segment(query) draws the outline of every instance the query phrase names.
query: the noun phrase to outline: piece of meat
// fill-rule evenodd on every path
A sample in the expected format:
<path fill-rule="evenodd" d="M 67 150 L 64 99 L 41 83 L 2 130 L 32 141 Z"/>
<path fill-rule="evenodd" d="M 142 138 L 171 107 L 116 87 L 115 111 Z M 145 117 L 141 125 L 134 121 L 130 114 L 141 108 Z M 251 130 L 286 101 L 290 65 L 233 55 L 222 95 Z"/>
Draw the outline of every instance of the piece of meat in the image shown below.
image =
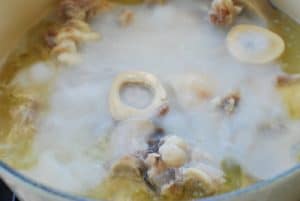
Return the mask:
<path fill-rule="evenodd" d="M 235 1 L 233 0 L 213 0 L 212 3 L 211 10 L 209 14 L 210 20 L 212 24 L 219 25 L 228 25 L 232 24 L 238 14 L 240 14 L 242 10 L 242 6 Z"/>
<path fill-rule="evenodd" d="M 218 97 L 213 100 L 212 102 L 219 108 L 227 114 L 233 114 L 237 108 L 240 102 L 241 97 L 239 92 L 233 92 L 229 94 L 222 98 Z"/>

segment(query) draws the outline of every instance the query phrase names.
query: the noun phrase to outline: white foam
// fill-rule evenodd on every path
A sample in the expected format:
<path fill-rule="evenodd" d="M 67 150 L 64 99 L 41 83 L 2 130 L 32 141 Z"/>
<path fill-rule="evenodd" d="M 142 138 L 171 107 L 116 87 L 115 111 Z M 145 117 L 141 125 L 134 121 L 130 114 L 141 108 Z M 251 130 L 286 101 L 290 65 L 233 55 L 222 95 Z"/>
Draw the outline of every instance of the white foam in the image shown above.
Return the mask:
<path fill-rule="evenodd" d="M 58 77 L 50 102 L 50 111 L 42 119 L 35 142 L 35 148 L 40 158 L 38 165 L 26 173 L 42 182 L 60 189 L 75 192 L 83 192 L 97 184 L 106 173 L 104 164 L 109 158 L 104 151 L 110 149 L 111 153 L 125 154 L 131 152 L 133 148 L 145 145 L 127 139 L 116 146 L 109 146 L 100 150 L 100 156 L 95 157 L 92 153 L 109 133 L 114 124 L 108 110 L 108 96 L 111 84 L 115 76 L 122 71 L 133 70 L 147 71 L 156 75 L 168 89 L 171 106 L 170 113 L 160 121 L 168 133 L 179 135 L 193 145 L 208 152 L 219 161 L 226 156 L 231 156 L 235 158 L 252 174 L 260 178 L 269 178 L 297 163 L 290 153 L 290 146 L 296 142 L 296 126 L 299 130 L 299 122 L 295 123 L 289 120 L 274 86 L 273 80 L 280 71 L 278 64 L 270 64 L 257 66 L 240 63 L 230 56 L 225 46 L 225 39 L 227 30 L 209 24 L 207 14 L 208 4 L 194 0 L 175 0 L 165 6 L 153 7 L 139 6 L 132 8 L 136 17 L 133 24 L 126 28 L 119 26 L 118 19 L 121 10 L 106 14 L 97 16 L 92 23 L 93 29 L 101 33 L 103 37 L 100 42 L 87 45 L 82 48 L 83 63 L 73 67 L 65 69 Z M 213 83 L 213 96 L 221 96 L 232 90 L 241 90 L 241 102 L 235 114 L 231 116 L 225 116 L 216 111 L 208 101 L 183 110 L 178 106 L 176 97 L 169 89 L 173 82 L 177 86 L 178 79 L 184 79 L 187 74 L 204 75 Z M 263 133 L 257 130 L 258 125 L 265 121 L 274 121 L 283 119 L 286 128 L 273 133 Z M 262 23 L 255 20 L 241 17 L 237 23 Z M 178 91 L 177 96 L 183 95 Z"/>
<path fill-rule="evenodd" d="M 55 75 L 55 71 L 53 67 L 44 63 L 39 62 L 41 63 L 36 63 L 34 64 L 29 68 L 23 70 L 19 72 L 12 82 L 15 84 L 25 87 L 29 87 L 33 85 L 42 85 L 49 82 L 54 79 Z"/>

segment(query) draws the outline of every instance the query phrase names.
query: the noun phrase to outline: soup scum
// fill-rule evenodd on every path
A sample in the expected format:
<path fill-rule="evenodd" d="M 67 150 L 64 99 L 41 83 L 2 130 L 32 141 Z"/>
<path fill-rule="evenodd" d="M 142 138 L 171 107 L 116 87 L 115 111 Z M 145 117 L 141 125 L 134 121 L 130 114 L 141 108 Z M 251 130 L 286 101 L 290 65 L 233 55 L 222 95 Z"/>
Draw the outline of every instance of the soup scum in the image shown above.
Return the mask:
<path fill-rule="evenodd" d="M 287 95 L 298 82 L 298 76 L 291 77 L 282 71 L 282 62 L 288 58 L 285 51 L 292 51 L 286 45 L 287 39 L 267 30 L 270 21 L 263 19 L 242 3 L 235 4 L 231 1 L 205 1 L 187 0 L 132 2 L 128 4 L 99 1 L 92 5 L 76 5 L 76 1 L 65 0 L 59 5 L 60 17 L 54 14 L 32 30 L 35 35 L 28 34 L 24 42 L 8 60 L 1 73 L 3 82 L 1 89 L 1 119 L 2 127 L 0 153 L 2 159 L 28 176 L 44 184 L 69 192 L 95 198 L 111 200 L 148 200 L 189 199 L 212 195 L 242 187 L 259 180 L 270 178 L 294 166 L 298 162 L 299 126 L 297 101 Z M 46 45 L 35 36 L 46 31 Z M 220 16 L 220 8 L 230 9 L 229 15 Z M 87 25 L 84 21 L 95 13 L 95 6 L 99 10 Z M 281 60 L 276 59 L 283 53 Z"/>

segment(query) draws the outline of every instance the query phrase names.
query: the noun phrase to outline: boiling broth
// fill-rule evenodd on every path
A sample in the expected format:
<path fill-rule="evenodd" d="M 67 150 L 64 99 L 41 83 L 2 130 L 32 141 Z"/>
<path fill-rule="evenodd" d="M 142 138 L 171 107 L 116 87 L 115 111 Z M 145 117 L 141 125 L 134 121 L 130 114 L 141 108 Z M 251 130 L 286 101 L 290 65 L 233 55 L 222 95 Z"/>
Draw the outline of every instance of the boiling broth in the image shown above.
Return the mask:
<path fill-rule="evenodd" d="M 284 108 L 276 91 L 272 89 L 272 79 L 281 72 L 279 65 L 286 72 L 299 72 L 299 54 L 300 48 L 299 25 L 278 11 L 272 11 L 267 22 L 272 30 L 282 36 L 286 43 L 286 50 L 279 62 L 257 67 L 238 63 L 227 54 L 223 41 L 227 31 L 210 26 L 206 17 L 208 10 L 208 4 L 191 1 L 187 3 L 175 1 L 177 3 L 149 10 L 141 5 L 130 7 L 122 5 L 110 13 L 96 17 L 92 23 L 92 27 L 103 34 L 104 39 L 97 44 L 91 44 L 82 48 L 83 63 L 67 69 L 59 69 L 46 62 L 49 58 L 49 49 L 43 45 L 42 38 L 45 28 L 54 24 L 47 19 L 31 30 L 3 67 L 0 75 L 2 87 L 0 97 L 1 126 L 0 147 L 1 159 L 31 177 L 51 186 L 51 185 L 66 191 L 91 197 L 117 201 L 126 198 L 130 200 L 152 200 L 156 198 L 142 182 L 117 179 L 109 181 L 105 180 L 107 172 L 104 162 L 116 153 L 111 153 L 108 133 L 114 125 L 107 110 L 107 95 L 111 82 L 116 74 L 132 68 L 152 72 L 165 82 L 172 85 L 172 80 L 181 79 L 180 74 L 189 73 L 205 73 L 214 80 L 225 83 L 219 90 L 218 95 L 239 85 L 244 91 L 246 109 L 238 113 L 236 118 L 216 118 L 210 114 L 207 104 L 195 112 L 190 109 L 186 114 L 173 105 L 174 110 L 162 123 L 167 130 L 184 138 L 193 146 L 201 146 L 221 162 L 228 155 L 233 155 L 241 166 L 236 165 L 233 172 L 223 165 L 226 181 L 220 192 L 226 192 L 249 185 L 257 180 L 271 177 L 297 163 L 287 150 L 274 158 L 273 147 L 290 145 L 296 139 L 295 132 L 298 122 L 290 121 L 285 115 Z M 17 120 L 11 118 L 10 111 L 28 101 L 31 97 L 17 95 L 29 94 L 33 92 L 38 98 L 41 106 L 36 128 L 24 133 L 19 129 L 15 132 L 11 132 L 13 125 L 18 125 Z M 6 85 L 15 81 L 20 72 L 25 72 L 41 61 L 42 69 L 50 67 L 55 78 L 38 85 L 31 85 L 25 90 L 12 90 Z M 275 141 L 270 143 L 267 136 L 259 136 L 262 142 L 255 145 L 245 141 L 255 142 L 257 136 L 251 137 L 255 126 L 248 122 L 251 117 L 255 124 L 277 116 L 283 119 L 289 129 L 283 131 L 292 138 L 282 138 L 275 128 Z M 135 24 L 124 29 L 118 26 L 117 19 L 122 8 L 131 9 L 135 12 Z M 292 117 L 299 119 L 297 101 L 291 103 L 287 100 L 294 94 L 283 90 L 284 99 L 289 106 Z M 241 16 L 237 23 L 251 23 L 263 25 L 265 21 Z M 265 161 L 266 158 L 273 161 L 258 168 L 255 161 Z M 253 149 L 245 162 L 243 154 Z M 139 1 L 125 1 L 121 3 L 139 4 Z M 260 154 L 261 147 L 266 148 L 266 153 Z M 211 135 L 199 133 L 199 130 L 204 130 Z M 125 146 L 122 154 L 130 153 Z M 64 177 L 60 182 L 55 178 Z M 230 143 L 241 144 L 235 147 Z M 269 100 L 275 105 L 269 106 Z M 197 115 L 202 112 L 209 115 Z M 255 93 L 259 98 L 252 98 Z M 243 129 L 250 129 L 243 134 Z M 219 125 L 217 130 L 214 121 Z M 75 94 L 81 94 L 82 99 Z M 230 132 L 237 132 L 233 136 Z M 247 146 L 247 150 L 240 147 Z M 179 59 L 174 60 L 174 55 Z"/>

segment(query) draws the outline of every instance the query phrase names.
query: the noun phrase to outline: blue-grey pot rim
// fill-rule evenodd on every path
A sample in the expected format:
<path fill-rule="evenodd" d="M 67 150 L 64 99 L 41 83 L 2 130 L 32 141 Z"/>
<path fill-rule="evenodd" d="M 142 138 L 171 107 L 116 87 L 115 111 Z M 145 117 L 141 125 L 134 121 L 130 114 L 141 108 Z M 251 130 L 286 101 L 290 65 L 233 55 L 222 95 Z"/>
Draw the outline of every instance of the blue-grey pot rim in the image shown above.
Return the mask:
<path fill-rule="evenodd" d="M 98 200 L 92 199 L 81 196 L 70 194 L 72 193 L 67 193 L 51 187 L 49 187 L 31 179 L 25 176 L 19 172 L 12 168 L 2 161 L 0 159 L 0 169 L 1 169 L 8 174 L 36 189 L 46 193 L 47 194 L 61 198 L 71 201 L 100 201 Z M 206 198 L 199 199 L 199 201 L 213 201 L 230 200 L 230 198 L 232 198 L 240 196 L 247 193 L 254 192 L 258 191 L 272 184 L 277 181 L 289 176 L 296 172 L 300 171 L 300 164 L 276 176 L 269 179 L 263 180 L 256 183 L 245 188 L 240 189 L 238 190 L 227 193 Z"/>

